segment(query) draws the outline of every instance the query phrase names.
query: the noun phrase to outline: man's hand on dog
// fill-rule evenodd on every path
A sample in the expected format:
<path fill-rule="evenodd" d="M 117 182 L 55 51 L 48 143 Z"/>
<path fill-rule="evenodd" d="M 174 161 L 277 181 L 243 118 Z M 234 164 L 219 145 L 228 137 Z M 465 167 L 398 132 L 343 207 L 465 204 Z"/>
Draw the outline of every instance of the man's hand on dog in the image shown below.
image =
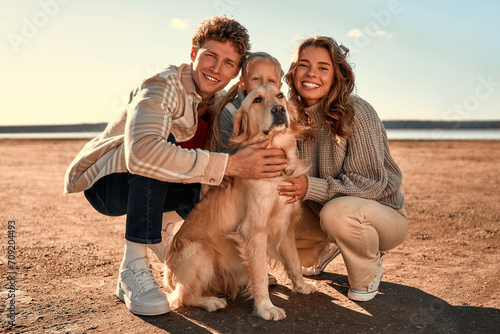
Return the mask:
<path fill-rule="evenodd" d="M 279 149 L 265 149 L 268 144 L 268 140 L 250 145 L 229 156 L 225 174 L 227 176 L 255 179 L 260 178 L 270 178 L 280 176 L 282 172 L 287 166 L 287 159 L 283 150 Z"/>

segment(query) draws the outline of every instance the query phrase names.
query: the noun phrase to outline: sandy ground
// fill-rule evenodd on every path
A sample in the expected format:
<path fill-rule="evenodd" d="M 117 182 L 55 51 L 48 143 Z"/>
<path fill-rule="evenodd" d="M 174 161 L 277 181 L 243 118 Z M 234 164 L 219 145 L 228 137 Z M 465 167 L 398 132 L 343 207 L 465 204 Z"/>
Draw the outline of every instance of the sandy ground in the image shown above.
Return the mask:
<path fill-rule="evenodd" d="M 387 254 L 384 264 L 384 276 L 379 295 L 371 302 L 357 303 L 348 300 L 346 272 L 341 258 L 334 260 L 322 275 L 309 279 L 317 284 L 318 292 L 307 296 L 291 293 L 289 282 L 280 270 L 273 270 L 280 284 L 270 289 L 272 301 L 287 311 L 287 319 L 279 322 L 267 322 L 252 316 L 252 302 L 241 297 L 229 302 L 227 309 L 212 313 L 196 308 L 188 308 L 155 317 L 133 316 L 113 294 L 123 250 L 124 217 L 113 218 L 101 216 L 92 209 L 81 194 L 62 195 L 62 185 L 65 169 L 86 141 L 82 140 L 0 140 L 0 280 L 2 288 L 0 295 L 0 327 L 2 332 L 29 333 L 334 333 L 500 333 L 500 252 L 499 218 L 500 214 L 500 141 L 391 141 L 391 151 L 404 173 L 403 191 L 405 195 L 411 231 L 404 243 Z M 8 252 L 10 230 L 15 232 L 15 252 Z M 161 263 L 153 261 L 154 274 L 162 281 Z M 15 286 L 15 299 L 9 298 L 9 290 Z M 8 317 L 15 311 L 15 325 Z M 15 266 L 9 269 L 9 255 Z"/>

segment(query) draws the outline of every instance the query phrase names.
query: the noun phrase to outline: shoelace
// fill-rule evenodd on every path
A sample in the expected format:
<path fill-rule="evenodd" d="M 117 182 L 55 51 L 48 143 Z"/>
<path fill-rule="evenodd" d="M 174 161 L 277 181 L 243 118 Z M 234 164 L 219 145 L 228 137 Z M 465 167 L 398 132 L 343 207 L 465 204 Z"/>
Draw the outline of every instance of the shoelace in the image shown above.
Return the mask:
<path fill-rule="evenodd" d="M 134 277 L 136 282 L 140 289 L 139 293 L 144 293 L 152 289 L 156 289 L 157 283 L 153 276 L 152 271 L 148 268 L 143 268 L 138 272 L 134 274 Z"/>
<path fill-rule="evenodd" d="M 374 279 L 370 282 L 369 287 L 368 286 L 369 291 L 373 291 L 379 288 L 378 287 L 378 285 L 376 289 L 375 287 L 375 283 L 379 283 L 380 285 L 380 281 L 383 275 L 383 271 L 382 274 L 379 270 L 379 268 L 383 266 L 384 255 L 382 255 L 380 259 L 380 261 L 377 267 L 377 273 Z"/>

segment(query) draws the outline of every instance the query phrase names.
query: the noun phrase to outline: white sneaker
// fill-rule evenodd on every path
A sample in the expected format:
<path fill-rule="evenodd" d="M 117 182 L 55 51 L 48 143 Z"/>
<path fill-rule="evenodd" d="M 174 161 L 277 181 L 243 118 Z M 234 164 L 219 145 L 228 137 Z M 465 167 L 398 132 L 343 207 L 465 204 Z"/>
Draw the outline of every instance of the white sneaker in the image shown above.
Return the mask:
<path fill-rule="evenodd" d="M 155 254 L 162 263 L 164 262 L 168 251 L 169 247 L 174 235 L 173 231 L 176 224 L 172 222 L 168 222 L 164 228 L 163 226 L 161 231 L 162 241 L 156 244 L 149 244 L 147 245 Z"/>
<path fill-rule="evenodd" d="M 348 292 L 348 298 L 355 301 L 368 301 L 373 299 L 377 295 L 381 279 L 383 275 L 383 263 L 384 255 L 382 254 L 380 258 L 380 261 L 377 268 L 377 272 L 374 278 L 368 286 L 366 290 L 362 290 L 353 288 L 350 288 Z"/>
<path fill-rule="evenodd" d="M 340 250 L 335 244 L 331 244 L 327 252 L 324 253 L 322 257 L 318 266 L 314 267 L 310 267 L 308 268 L 302 267 L 302 272 L 303 276 L 309 276 L 320 275 L 331 261 L 340 254 Z"/>
<path fill-rule="evenodd" d="M 169 312 L 169 304 L 167 298 L 164 293 L 160 291 L 159 287 L 151 271 L 149 258 L 143 257 L 130 262 L 125 269 L 121 270 L 119 274 L 119 279 L 117 283 L 116 292 L 117 297 L 124 302 L 129 310 L 135 314 L 149 316 L 164 314 Z"/>

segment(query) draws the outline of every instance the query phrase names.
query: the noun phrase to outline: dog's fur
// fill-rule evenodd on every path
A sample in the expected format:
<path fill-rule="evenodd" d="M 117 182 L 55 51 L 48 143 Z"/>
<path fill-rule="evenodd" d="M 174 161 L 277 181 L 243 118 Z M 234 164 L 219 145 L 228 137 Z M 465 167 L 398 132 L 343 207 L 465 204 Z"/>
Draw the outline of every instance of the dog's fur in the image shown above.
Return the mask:
<path fill-rule="evenodd" d="M 284 204 L 288 198 L 278 195 L 277 187 L 287 178 L 301 175 L 306 169 L 298 158 L 296 146 L 296 138 L 304 128 L 298 125 L 296 111 L 279 90 L 272 86 L 261 86 L 248 95 L 235 115 L 231 145 L 241 147 L 269 139 L 269 147 L 282 148 L 287 155 L 288 166 L 281 177 L 257 179 L 243 179 L 235 177 L 233 184 L 226 189 L 212 187 L 187 218 L 171 243 L 166 262 L 165 280 L 174 291 L 169 297 L 171 307 L 196 306 L 212 311 L 227 307 L 226 300 L 215 296 L 236 297 L 240 287 L 246 286 L 246 293 L 255 300 L 255 314 L 267 320 L 280 320 L 286 317 L 284 310 L 273 305 L 269 298 L 267 264 L 268 255 L 282 262 L 292 283 L 294 291 L 306 294 L 315 292 L 315 285 L 304 283 L 294 237 L 294 225 L 300 217 L 300 203 Z"/>

